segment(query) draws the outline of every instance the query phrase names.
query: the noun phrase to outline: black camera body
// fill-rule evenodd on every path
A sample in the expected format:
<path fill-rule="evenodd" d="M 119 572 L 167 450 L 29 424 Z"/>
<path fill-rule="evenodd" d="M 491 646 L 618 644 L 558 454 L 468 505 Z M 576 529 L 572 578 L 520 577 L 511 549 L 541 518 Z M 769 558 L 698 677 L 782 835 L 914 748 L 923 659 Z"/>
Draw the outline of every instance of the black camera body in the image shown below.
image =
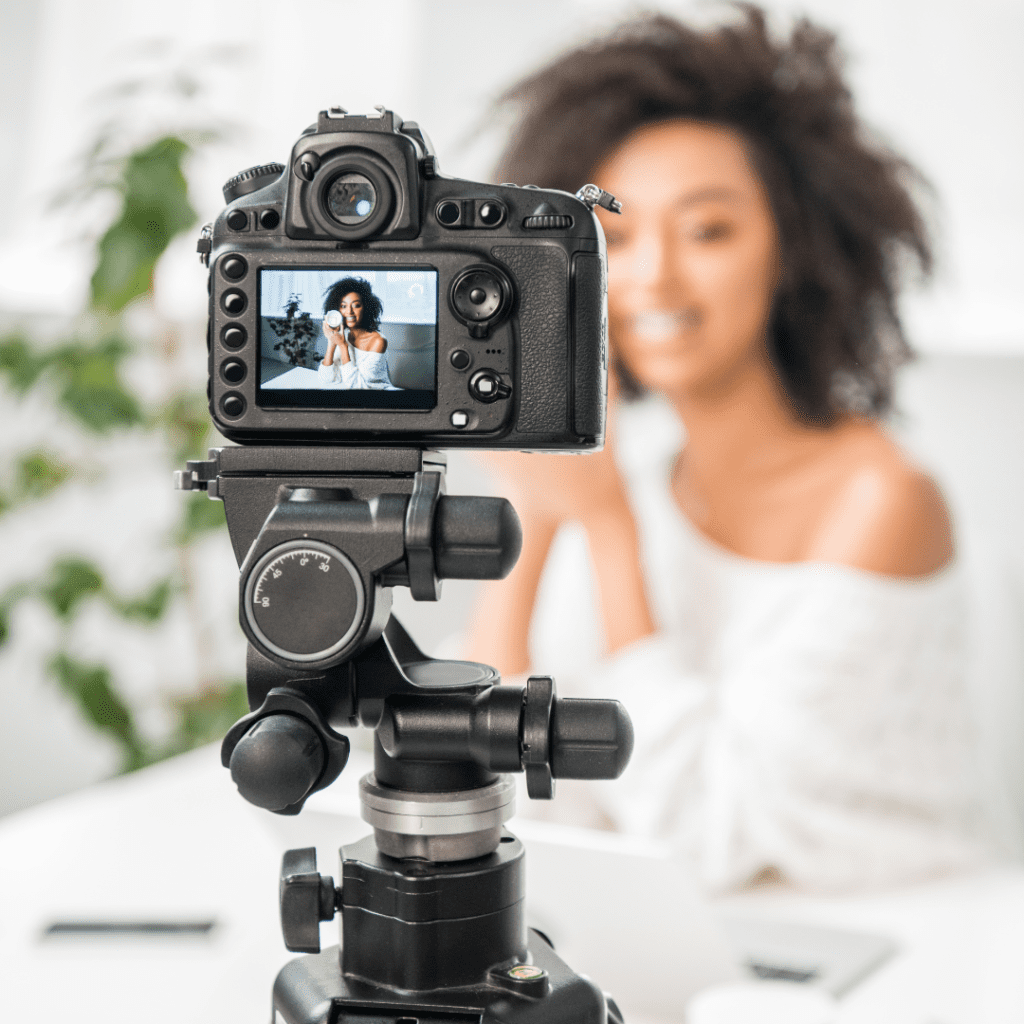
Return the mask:
<path fill-rule="evenodd" d="M 376 118 L 328 110 L 296 142 L 287 168 L 277 163 L 244 171 L 224 186 L 228 205 L 199 242 L 209 264 L 209 399 L 212 418 L 222 434 L 241 444 L 355 444 L 374 447 L 458 447 L 584 451 L 603 445 L 607 380 L 607 327 L 603 233 L 589 203 L 567 193 L 512 185 L 489 185 L 442 177 L 428 140 L 418 127 L 381 108 Z"/>

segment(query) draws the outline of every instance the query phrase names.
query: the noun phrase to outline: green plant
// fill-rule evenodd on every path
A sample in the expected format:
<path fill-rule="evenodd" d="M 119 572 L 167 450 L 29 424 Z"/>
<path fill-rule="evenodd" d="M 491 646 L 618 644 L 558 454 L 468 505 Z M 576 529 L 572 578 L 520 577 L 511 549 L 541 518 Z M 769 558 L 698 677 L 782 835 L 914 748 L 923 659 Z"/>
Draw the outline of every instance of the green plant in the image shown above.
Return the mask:
<path fill-rule="evenodd" d="M 147 306 L 152 318 L 155 268 L 175 237 L 195 224 L 197 216 L 190 203 L 184 165 L 194 148 L 210 138 L 208 133 L 190 140 L 170 133 L 117 154 L 108 135 L 101 136 L 87 160 L 77 193 L 80 198 L 110 190 L 120 199 L 116 213 L 94 245 L 95 260 L 87 305 L 63 340 L 49 345 L 24 327 L 0 337 L 0 375 L 17 401 L 47 402 L 65 425 L 71 425 L 98 447 L 134 434 L 157 440 L 173 466 L 203 455 L 211 434 L 204 395 L 174 385 L 157 399 L 143 399 L 124 382 L 128 360 L 147 355 L 171 363 L 183 339 L 166 323 L 153 341 L 133 335 L 131 312 Z M 48 609 L 55 625 L 53 647 L 41 654 L 47 674 L 77 705 L 85 719 L 119 746 L 123 769 L 128 771 L 219 737 L 247 709 L 242 682 L 201 677 L 190 694 L 164 697 L 174 723 L 169 735 L 149 740 L 138 725 L 138 715 L 109 665 L 83 660 L 72 645 L 72 628 L 82 613 L 97 604 L 131 628 L 153 629 L 163 622 L 174 602 L 195 602 L 192 565 L 197 543 L 225 526 L 222 505 L 200 495 L 182 496 L 180 520 L 166 538 L 174 570 L 141 593 L 125 595 L 113 587 L 96 561 L 74 552 L 61 552 L 37 575 L 11 584 L 0 595 L 0 647 L 10 641 L 15 610 L 24 601 L 36 602 Z M 92 464 L 71 464 L 58 449 L 38 446 L 16 454 L 0 472 L 0 516 L 7 516 L 33 502 L 57 502 L 72 484 L 103 485 L 102 459 Z"/>
<path fill-rule="evenodd" d="M 274 351 L 283 350 L 286 357 L 292 366 L 308 367 L 316 357 L 315 343 L 320 331 L 319 324 L 312 319 L 308 311 L 299 312 L 300 302 L 297 294 L 291 294 L 286 305 L 284 317 L 267 317 L 266 321 L 277 337 L 283 339 L 273 345 Z"/>

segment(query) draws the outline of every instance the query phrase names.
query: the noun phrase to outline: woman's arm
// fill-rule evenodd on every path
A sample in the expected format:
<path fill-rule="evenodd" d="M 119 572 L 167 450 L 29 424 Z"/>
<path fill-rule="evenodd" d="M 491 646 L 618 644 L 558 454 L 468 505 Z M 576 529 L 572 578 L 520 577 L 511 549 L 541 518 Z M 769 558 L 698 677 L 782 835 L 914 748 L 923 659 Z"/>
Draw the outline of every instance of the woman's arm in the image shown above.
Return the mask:
<path fill-rule="evenodd" d="M 528 643 L 530 624 L 543 568 L 559 525 L 555 519 L 531 516 L 520 515 L 523 531 L 523 547 L 518 561 L 507 579 L 482 584 L 480 597 L 476 603 L 476 614 L 470 629 L 470 638 L 465 654 L 468 659 L 492 665 L 505 677 L 527 672 L 530 667 Z"/>
<path fill-rule="evenodd" d="M 519 561 L 507 581 L 485 584 L 470 638 L 467 657 L 495 665 L 503 674 L 518 674 L 529 669 L 529 628 L 540 579 L 552 543 L 559 528 L 567 522 L 579 522 L 586 531 L 599 593 L 607 651 L 609 655 L 655 631 L 641 570 L 637 530 L 622 480 L 608 445 L 603 452 L 577 456 L 510 453 L 490 456 L 487 463 L 501 480 L 502 488 L 520 515 L 525 540 Z"/>

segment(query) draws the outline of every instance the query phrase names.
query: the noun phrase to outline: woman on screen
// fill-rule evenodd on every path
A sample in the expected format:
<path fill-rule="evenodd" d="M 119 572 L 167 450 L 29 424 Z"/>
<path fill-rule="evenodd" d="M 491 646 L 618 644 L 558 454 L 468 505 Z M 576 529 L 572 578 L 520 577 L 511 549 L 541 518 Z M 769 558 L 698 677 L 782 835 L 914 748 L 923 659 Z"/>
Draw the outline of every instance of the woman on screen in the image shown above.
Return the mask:
<path fill-rule="evenodd" d="M 673 843 L 713 887 L 729 887 L 776 875 L 803 885 L 842 888 L 886 884 L 970 865 L 980 853 L 971 836 L 978 805 L 966 680 L 965 589 L 944 497 L 886 433 L 895 370 L 909 355 L 895 303 L 902 269 L 930 264 L 928 233 L 912 198 L 913 169 L 866 133 L 854 113 L 834 36 L 805 20 L 776 41 L 759 9 L 747 5 L 729 25 L 695 30 L 665 17 L 638 18 L 603 40 L 564 55 L 511 93 L 526 109 L 495 179 L 565 189 L 592 180 L 623 201 L 622 215 L 599 213 L 607 236 L 609 327 L 619 395 L 645 401 L 612 408 L 605 451 L 576 458 L 505 454 L 489 462 L 524 523 L 523 555 L 508 582 L 487 585 L 468 657 L 497 665 L 504 675 L 552 669 L 568 694 L 620 698 L 637 729 L 634 756 L 622 779 L 579 795 L 577 823 L 603 824 Z"/>
<path fill-rule="evenodd" d="M 378 330 L 383 305 L 366 280 L 356 277 L 346 277 L 330 287 L 325 297 L 323 330 L 327 340 L 327 350 L 317 372 L 322 383 L 348 389 L 381 390 L 398 390 L 391 382 L 386 358 L 387 342 Z M 341 315 L 336 327 L 330 324 L 332 312 Z"/>

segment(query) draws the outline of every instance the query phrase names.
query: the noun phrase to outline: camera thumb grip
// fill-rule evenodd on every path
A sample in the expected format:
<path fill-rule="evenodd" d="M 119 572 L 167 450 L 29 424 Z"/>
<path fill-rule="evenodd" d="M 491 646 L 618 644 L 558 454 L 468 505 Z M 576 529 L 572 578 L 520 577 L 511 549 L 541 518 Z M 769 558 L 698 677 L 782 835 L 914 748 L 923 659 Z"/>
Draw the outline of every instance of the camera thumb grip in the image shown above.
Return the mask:
<path fill-rule="evenodd" d="M 442 495 L 437 502 L 434 526 L 434 551 L 437 576 L 441 579 L 504 579 L 511 571 L 518 559 L 522 546 L 522 531 L 520 521 L 514 507 L 505 498 Z"/>
<path fill-rule="evenodd" d="M 582 780 L 617 779 L 624 770 L 633 752 L 634 738 L 632 723 L 623 705 L 615 700 L 556 698 L 553 703 L 551 716 L 550 753 L 551 775 L 555 778 L 565 778 Z"/>

